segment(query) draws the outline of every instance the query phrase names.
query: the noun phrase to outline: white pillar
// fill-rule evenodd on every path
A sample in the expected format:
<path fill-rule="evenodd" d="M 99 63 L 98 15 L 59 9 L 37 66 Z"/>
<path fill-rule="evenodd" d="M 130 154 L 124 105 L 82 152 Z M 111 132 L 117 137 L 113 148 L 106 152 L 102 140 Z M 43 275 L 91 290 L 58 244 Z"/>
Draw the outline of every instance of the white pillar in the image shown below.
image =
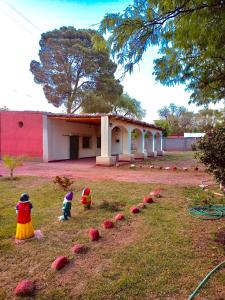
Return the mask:
<path fill-rule="evenodd" d="M 141 131 L 141 150 L 140 148 L 141 151 L 139 152 L 144 153 L 145 151 L 145 132 L 143 131 Z"/>
<path fill-rule="evenodd" d="M 155 152 L 155 133 L 152 133 L 152 152 Z"/>
<path fill-rule="evenodd" d="M 158 133 L 157 144 L 157 155 L 162 156 L 163 154 L 163 149 L 162 151 L 163 145 L 162 133 Z"/>
<path fill-rule="evenodd" d="M 102 116 L 101 119 L 101 156 L 106 157 L 112 156 L 111 155 L 111 131 L 109 127 L 109 120 L 108 116 Z"/>
<path fill-rule="evenodd" d="M 101 156 L 97 156 L 96 159 L 96 164 L 99 165 L 110 166 L 115 164 L 116 162 L 116 158 L 115 156 L 111 156 L 111 137 L 112 133 L 109 124 L 109 117 L 107 116 L 102 116 L 101 119 Z"/>
<path fill-rule="evenodd" d="M 123 131 L 123 153 L 126 154 L 131 154 L 131 133 L 133 131 L 129 128 L 128 129 Z"/>

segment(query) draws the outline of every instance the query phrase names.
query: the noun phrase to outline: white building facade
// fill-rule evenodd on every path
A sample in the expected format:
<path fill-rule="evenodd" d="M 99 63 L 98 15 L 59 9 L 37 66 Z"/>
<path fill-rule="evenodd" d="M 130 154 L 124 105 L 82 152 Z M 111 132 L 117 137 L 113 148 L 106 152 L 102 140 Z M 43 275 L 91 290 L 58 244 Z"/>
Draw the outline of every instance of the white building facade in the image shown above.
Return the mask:
<path fill-rule="evenodd" d="M 163 155 L 162 129 L 154 125 L 121 116 L 109 114 L 94 114 L 72 115 L 45 113 L 43 116 L 43 158 L 44 162 L 62 160 L 71 160 L 83 158 L 96 157 L 96 164 L 99 165 L 109 166 L 113 165 L 118 161 L 132 161 L 135 159 L 144 159 L 150 156 Z"/>

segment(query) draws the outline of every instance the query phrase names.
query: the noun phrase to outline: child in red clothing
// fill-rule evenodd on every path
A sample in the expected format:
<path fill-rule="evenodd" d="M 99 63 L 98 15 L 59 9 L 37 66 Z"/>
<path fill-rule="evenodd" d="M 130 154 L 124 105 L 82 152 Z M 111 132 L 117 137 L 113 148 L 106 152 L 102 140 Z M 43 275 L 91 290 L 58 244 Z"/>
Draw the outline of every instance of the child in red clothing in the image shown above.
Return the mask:
<path fill-rule="evenodd" d="M 84 209 L 90 209 L 91 207 L 92 200 L 91 197 L 90 192 L 90 188 L 87 187 L 86 189 L 85 187 L 82 193 L 82 197 L 81 202 L 84 206 Z"/>

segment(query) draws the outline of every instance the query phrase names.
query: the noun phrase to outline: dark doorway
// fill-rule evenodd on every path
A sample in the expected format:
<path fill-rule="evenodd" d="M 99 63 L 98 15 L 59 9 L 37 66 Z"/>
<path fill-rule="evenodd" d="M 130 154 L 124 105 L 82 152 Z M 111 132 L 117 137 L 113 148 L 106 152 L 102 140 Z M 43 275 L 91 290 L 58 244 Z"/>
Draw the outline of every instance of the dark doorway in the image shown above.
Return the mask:
<path fill-rule="evenodd" d="M 79 136 L 70 136 L 70 159 L 73 160 L 78 159 L 79 157 Z"/>

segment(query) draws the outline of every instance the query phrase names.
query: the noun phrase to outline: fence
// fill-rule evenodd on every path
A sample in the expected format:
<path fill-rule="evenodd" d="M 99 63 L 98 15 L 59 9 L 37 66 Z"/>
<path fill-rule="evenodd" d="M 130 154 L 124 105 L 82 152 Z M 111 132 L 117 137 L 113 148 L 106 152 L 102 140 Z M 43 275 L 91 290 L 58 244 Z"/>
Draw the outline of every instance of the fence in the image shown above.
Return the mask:
<path fill-rule="evenodd" d="M 164 150 L 167 151 L 188 151 L 192 150 L 192 144 L 195 143 L 198 138 L 191 137 L 189 138 L 179 137 L 173 138 L 175 137 L 166 137 L 168 138 L 164 138 Z"/>

